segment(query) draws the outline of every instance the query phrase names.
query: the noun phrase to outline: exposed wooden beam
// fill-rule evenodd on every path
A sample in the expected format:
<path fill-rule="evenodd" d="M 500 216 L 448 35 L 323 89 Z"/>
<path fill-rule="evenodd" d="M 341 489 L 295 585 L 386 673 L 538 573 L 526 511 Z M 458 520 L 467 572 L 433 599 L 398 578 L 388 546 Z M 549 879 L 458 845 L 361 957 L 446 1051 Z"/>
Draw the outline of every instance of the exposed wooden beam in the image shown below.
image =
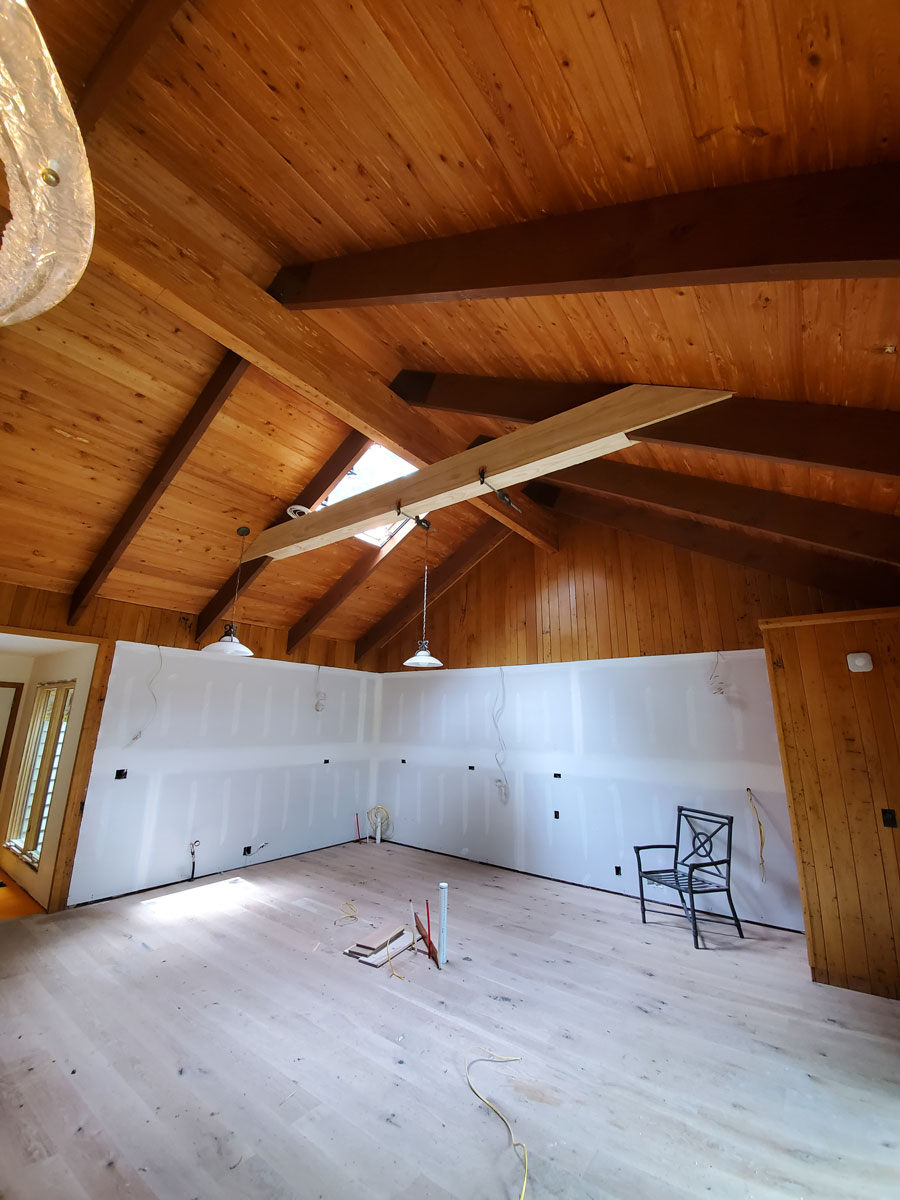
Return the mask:
<path fill-rule="evenodd" d="M 504 419 L 524 424 L 536 422 L 593 399 L 621 389 L 627 384 L 543 381 L 425 372 L 402 370 L 391 383 L 390 388 L 411 406 L 436 411 Z"/>
<path fill-rule="evenodd" d="M 358 460 L 371 444 L 371 440 L 354 430 L 341 443 L 318 472 L 304 487 L 293 502 L 296 506 L 311 509 L 321 502 Z M 234 571 L 204 608 L 198 617 L 195 641 L 200 641 L 212 625 L 224 615 L 237 597 L 244 594 L 273 560 L 265 555 L 247 561 L 242 566 L 238 586 L 238 571 Z"/>
<path fill-rule="evenodd" d="M 382 547 L 370 546 L 344 574 L 290 629 L 287 636 L 287 653 L 291 652 L 304 638 L 312 634 L 325 620 L 365 582 L 373 572 L 416 527 L 411 520 L 404 526 Z M 489 528 L 496 529 L 495 524 Z"/>
<path fill-rule="evenodd" d="M 86 138 L 110 104 L 130 73 L 181 6 L 184 0 L 135 0 L 90 74 L 74 106 L 82 137 Z"/>
<path fill-rule="evenodd" d="M 673 414 L 718 401 L 727 393 L 697 390 L 634 385 L 463 452 L 425 469 L 261 533 L 250 549 L 254 556 L 265 554 L 278 558 L 306 552 L 393 520 L 398 507 L 409 513 L 433 512 L 478 495 L 486 490 L 479 477 L 482 473 L 494 488 L 503 488 L 625 448 L 630 443 L 625 431 L 658 419 L 665 412 Z"/>
<path fill-rule="evenodd" d="M 284 301 L 291 307 L 310 309 L 608 291 L 753 281 L 896 276 L 900 271 L 900 232 L 895 217 L 900 205 L 900 167 L 892 163 L 756 182 L 666 196 L 330 259 L 296 268 Z"/>
<path fill-rule="evenodd" d="M 900 458 L 893 448 L 900 444 L 900 412 L 895 411 L 734 396 L 721 403 L 636 430 L 632 440 L 715 451 L 900 477 Z M 414 407 L 498 418 L 525 425 L 583 403 L 591 392 L 598 396 L 626 385 L 603 383 L 565 383 L 407 371 L 400 372 L 390 387 Z"/>
<path fill-rule="evenodd" d="M 508 537 L 510 532 L 491 524 L 486 524 L 469 537 L 456 551 L 435 568 L 429 570 L 429 602 L 435 601 Z M 422 612 L 422 587 L 417 585 L 396 605 L 356 642 L 355 658 L 358 662 L 366 653 L 385 644 Z"/>
<path fill-rule="evenodd" d="M 900 412 L 864 408 L 733 397 L 719 405 L 696 414 L 687 414 L 635 431 L 633 440 L 704 449 L 809 465 L 823 466 L 900 477 Z"/>
<path fill-rule="evenodd" d="M 868 510 L 699 477 L 646 468 L 620 462 L 600 461 L 549 474 L 547 480 L 558 487 L 571 488 L 590 494 L 617 497 L 681 515 L 730 523 L 832 552 L 866 560 L 900 565 L 900 517 Z"/>
<path fill-rule="evenodd" d="M 90 600 L 94 597 L 177 472 L 187 459 L 246 371 L 248 363 L 232 351 L 228 351 L 214 371 L 176 433 L 158 459 L 75 589 L 71 601 L 68 622 L 73 623 Z"/>
<path fill-rule="evenodd" d="M 101 177 L 94 176 L 98 232 L 92 257 L 104 269 L 331 414 L 420 467 L 438 461 L 466 445 L 463 437 L 439 430 L 424 414 L 412 412 L 376 374 L 325 331 L 291 312 L 202 241 L 202 233 L 184 226 L 145 195 L 136 195 L 133 180 L 126 177 L 111 179 L 109 165 Z M 476 498 L 473 505 L 544 549 L 554 550 L 558 543 L 554 517 L 526 497 L 518 514 L 491 499 Z"/>
<path fill-rule="evenodd" d="M 819 588 L 848 598 L 872 603 L 895 604 L 900 600 L 900 571 L 890 565 L 859 560 L 854 561 L 821 551 L 657 511 L 609 497 L 592 496 L 572 491 L 563 491 L 557 500 L 556 509 L 560 514 L 651 538 Z"/>

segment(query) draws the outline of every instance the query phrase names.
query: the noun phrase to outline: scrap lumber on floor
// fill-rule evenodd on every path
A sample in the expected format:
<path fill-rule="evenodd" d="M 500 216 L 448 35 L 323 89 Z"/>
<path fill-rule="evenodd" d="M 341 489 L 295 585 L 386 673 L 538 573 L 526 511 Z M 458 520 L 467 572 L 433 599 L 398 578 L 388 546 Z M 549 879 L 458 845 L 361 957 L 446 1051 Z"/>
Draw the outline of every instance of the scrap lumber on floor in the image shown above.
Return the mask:
<path fill-rule="evenodd" d="M 659 918 L 641 927 L 637 901 L 406 848 L 355 843 L 162 890 L 0 925 L 0 1106 L 0 1190 L 6 1198 L 268 1200 L 287 1198 L 438 1200 L 518 1196 L 522 1169 L 500 1122 L 468 1091 L 463 1074 L 466 1050 L 479 1045 L 522 1061 L 481 1068 L 477 1085 L 510 1119 L 529 1153 L 529 1200 L 660 1200 L 777 1200 L 802 1196 L 843 1200 L 900 1195 L 895 1131 L 900 1125 L 900 1004 L 810 983 L 803 937 L 748 924 L 743 943 L 723 926 L 707 933 L 708 951 L 694 951 L 683 917 Z M 344 953 L 348 929 L 332 924 L 349 896 L 362 920 L 380 925 L 405 915 L 408 895 L 425 895 L 440 878 L 454 891 L 448 962 L 439 974 L 423 955 L 405 955 L 401 980 L 384 971 L 361 971 Z"/>

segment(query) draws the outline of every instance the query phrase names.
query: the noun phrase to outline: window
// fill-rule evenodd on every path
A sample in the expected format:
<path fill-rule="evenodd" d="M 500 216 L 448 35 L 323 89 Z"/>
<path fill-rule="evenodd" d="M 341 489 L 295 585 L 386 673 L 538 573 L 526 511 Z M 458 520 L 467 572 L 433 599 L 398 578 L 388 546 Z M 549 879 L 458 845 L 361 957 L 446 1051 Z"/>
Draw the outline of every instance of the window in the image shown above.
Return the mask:
<path fill-rule="evenodd" d="M 42 684 L 38 686 L 23 755 L 9 829 L 8 845 L 36 865 L 39 859 L 50 807 L 57 778 L 63 744 L 70 713 L 75 681 Z"/>
<path fill-rule="evenodd" d="M 417 468 L 382 446 L 376 444 L 369 447 L 354 466 L 339 482 L 319 507 L 325 507 L 390 481 L 415 472 Z M 355 536 L 381 548 L 405 524 L 406 518 L 399 518 L 394 522 L 364 532 Z"/>

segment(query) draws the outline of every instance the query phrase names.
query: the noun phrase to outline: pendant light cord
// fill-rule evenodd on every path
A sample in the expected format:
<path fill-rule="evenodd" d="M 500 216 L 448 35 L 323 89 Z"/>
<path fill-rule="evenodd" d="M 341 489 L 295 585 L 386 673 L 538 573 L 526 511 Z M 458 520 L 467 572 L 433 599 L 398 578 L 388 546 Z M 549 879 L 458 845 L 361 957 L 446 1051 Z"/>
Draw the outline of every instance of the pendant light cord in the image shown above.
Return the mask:
<path fill-rule="evenodd" d="M 249 535 L 250 529 L 245 526 L 241 526 L 237 531 L 240 538 L 240 549 L 239 562 L 236 574 L 235 588 L 232 607 L 231 620 L 232 632 L 235 627 L 236 608 L 240 587 L 244 549 L 244 538 Z"/>
<path fill-rule="evenodd" d="M 424 582 L 423 605 L 423 622 L 422 641 L 427 642 L 426 631 L 427 609 L 428 576 L 429 558 L 428 551 L 430 530 L 426 528 L 425 539 L 425 563 Z"/>

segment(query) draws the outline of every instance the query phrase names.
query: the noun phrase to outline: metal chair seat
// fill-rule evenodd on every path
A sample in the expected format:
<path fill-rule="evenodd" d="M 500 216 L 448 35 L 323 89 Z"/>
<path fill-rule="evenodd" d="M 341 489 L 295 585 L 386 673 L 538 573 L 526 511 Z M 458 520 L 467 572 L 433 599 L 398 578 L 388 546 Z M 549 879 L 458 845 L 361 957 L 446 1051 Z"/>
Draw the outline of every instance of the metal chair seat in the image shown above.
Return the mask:
<path fill-rule="evenodd" d="M 704 879 L 698 872 L 694 872 L 692 878 L 689 871 L 685 869 L 676 869 L 672 870 L 648 871 L 642 872 L 644 879 L 656 884 L 687 893 L 691 887 L 695 893 L 725 891 L 726 887 L 720 879 L 716 881 Z"/>

